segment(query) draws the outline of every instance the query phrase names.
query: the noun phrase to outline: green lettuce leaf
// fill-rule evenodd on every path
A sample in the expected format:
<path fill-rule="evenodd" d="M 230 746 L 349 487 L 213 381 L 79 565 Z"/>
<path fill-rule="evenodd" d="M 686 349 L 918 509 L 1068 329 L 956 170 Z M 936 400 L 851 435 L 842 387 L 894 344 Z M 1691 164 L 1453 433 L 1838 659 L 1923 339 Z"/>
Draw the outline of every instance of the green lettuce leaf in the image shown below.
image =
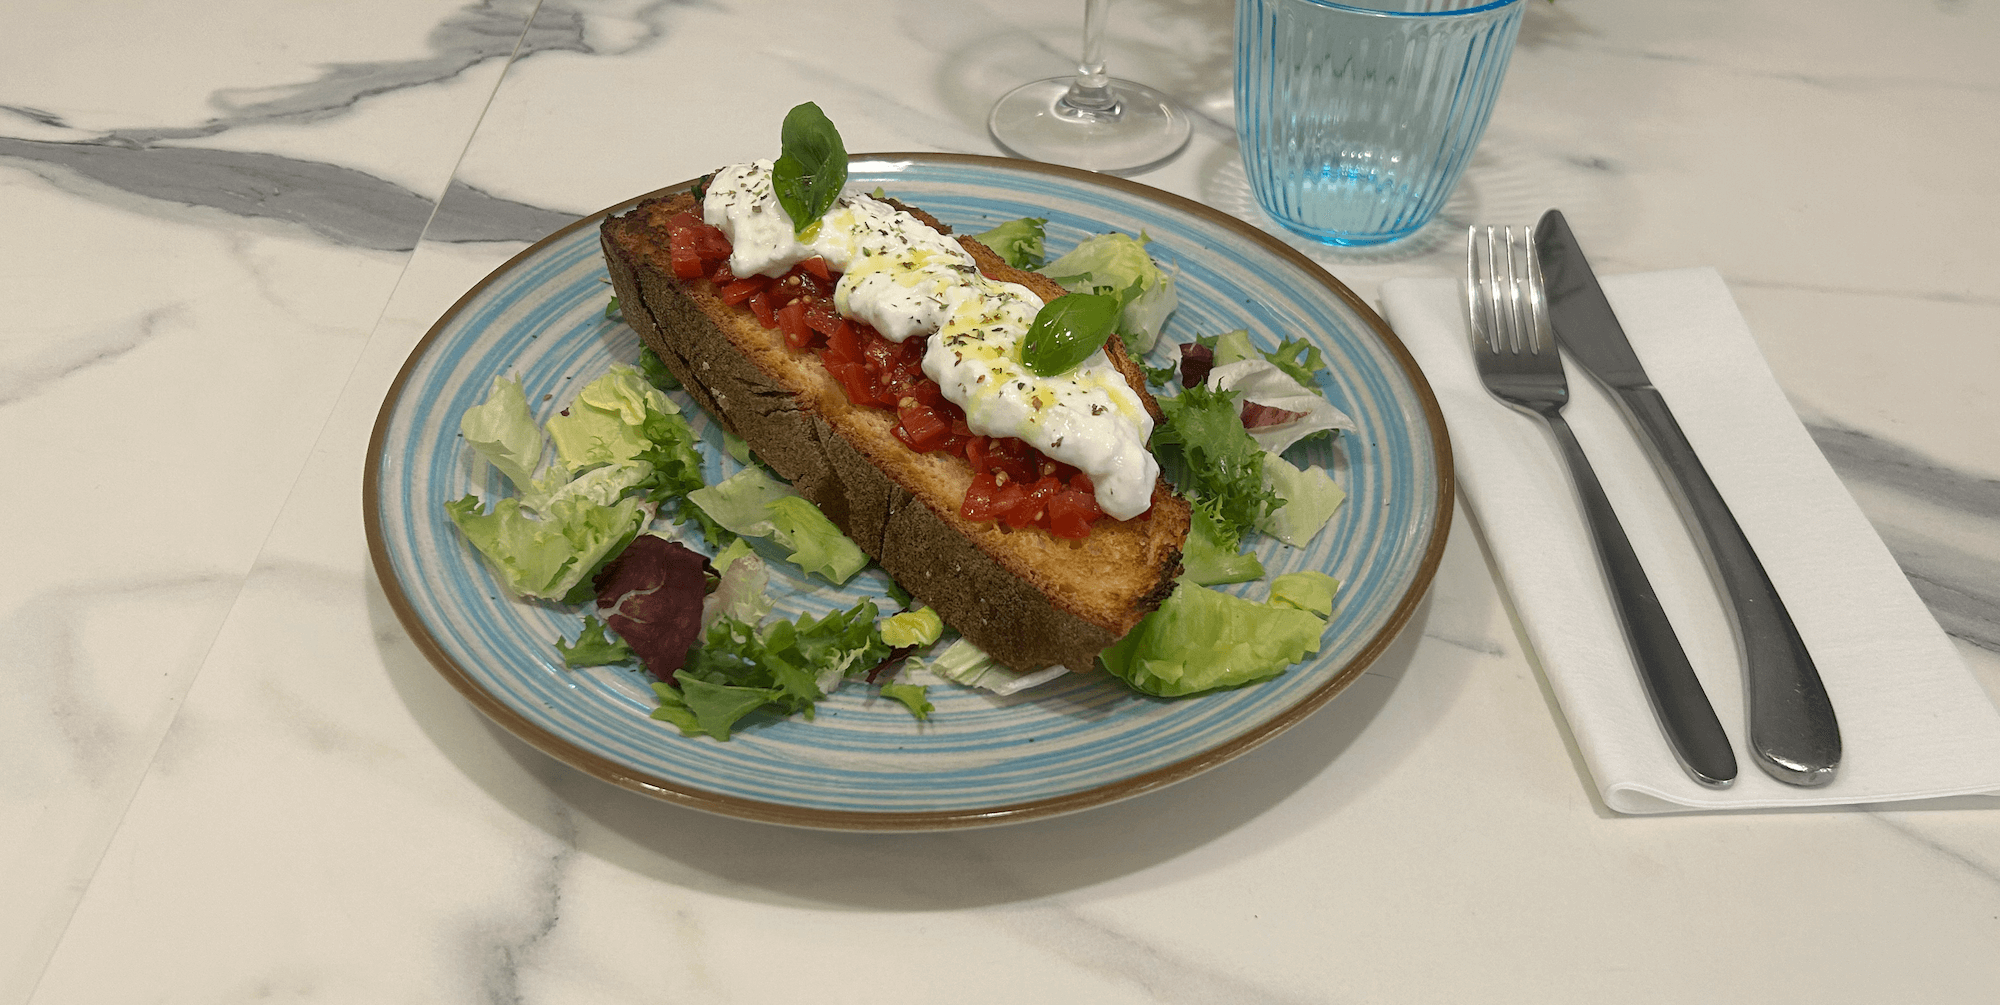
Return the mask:
<path fill-rule="evenodd" d="M 768 507 L 775 528 L 773 538 L 790 550 L 789 559 L 807 572 L 819 575 L 837 585 L 844 583 L 868 564 L 869 559 L 855 543 L 847 537 L 815 506 L 800 496 L 792 495 L 774 500 Z"/>
<path fill-rule="evenodd" d="M 655 445 L 643 431 L 649 410 L 667 414 L 678 413 L 678 408 L 664 393 L 652 385 L 636 367 L 615 363 L 607 373 L 584 387 L 563 413 L 549 419 L 547 430 L 562 463 L 573 474 L 598 465 L 624 463 Z"/>
<path fill-rule="evenodd" d="M 1211 585 L 1251 581 L 1263 578 L 1265 570 L 1256 555 L 1239 550 L 1225 541 L 1223 532 L 1207 505 L 1198 504 L 1192 508 L 1190 528 L 1183 555 L 1184 577 L 1200 585 Z"/>
<path fill-rule="evenodd" d="M 706 484 L 702 458 L 695 448 L 696 437 L 687 420 L 676 412 L 662 412 L 649 404 L 637 431 L 646 443 L 628 464 L 645 464 L 651 469 L 636 484 L 655 502 L 679 501 Z"/>
<path fill-rule="evenodd" d="M 1182 581 L 1163 605 L 1099 657 L 1107 670 L 1143 693 L 1165 697 L 1176 697 L 1245 685 L 1277 676 L 1320 647 L 1326 622 L 1314 613 L 1283 603 L 1259 603 Z"/>
<path fill-rule="evenodd" d="M 511 591 L 520 596 L 562 600 L 601 563 L 629 543 L 646 520 L 646 512 L 636 498 L 626 498 L 607 508 L 579 496 L 557 501 L 539 518 L 525 511 L 518 497 L 501 498 L 490 512 L 483 512 L 479 499 L 470 495 L 445 505 L 449 516 Z"/>
<path fill-rule="evenodd" d="M 538 513 L 548 513 L 559 500 L 580 499 L 602 506 L 611 506 L 653 476 L 653 466 L 640 460 L 619 465 L 594 468 L 572 478 L 557 465 L 542 478 L 537 480 L 530 489 L 524 490 L 520 498 L 525 507 Z"/>
<path fill-rule="evenodd" d="M 519 492 L 531 491 L 534 484 L 534 473 L 541 463 L 546 441 L 527 404 L 521 380 L 497 376 L 484 403 L 467 410 L 461 418 L 460 432 L 469 446 L 503 473 Z"/>
<path fill-rule="evenodd" d="M 975 687 L 1005 696 L 1057 679 L 1069 671 L 1058 665 L 1023 674 L 1001 664 L 969 640 L 960 636 L 928 660 L 912 659 L 905 667 L 905 676 L 914 671 L 925 672 L 964 686 Z"/>
<path fill-rule="evenodd" d="M 584 627 L 574 645 L 561 637 L 556 640 L 555 647 L 567 666 L 574 667 L 597 666 L 633 662 L 638 657 L 624 641 L 608 637 L 604 623 L 591 614 L 584 617 Z"/>
<path fill-rule="evenodd" d="M 1286 338 L 1276 350 L 1261 355 L 1269 361 L 1292 377 L 1303 386 L 1309 389 L 1318 387 L 1315 371 L 1326 368 L 1323 354 L 1317 345 L 1305 339 Z"/>
<path fill-rule="evenodd" d="M 884 618 L 878 627 L 885 644 L 893 648 L 927 646 L 933 644 L 941 637 L 944 626 L 940 617 L 932 608 L 925 607 L 912 611 L 907 611 Z"/>
<path fill-rule="evenodd" d="M 1205 506 L 1218 525 L 1220 545 L 1234 552 L 1243 535 L 1283 501 L 1266 485 L 1263 472 L 1266 454 L 1244 428 L 1232 393 L 1196 386 L 1159 402 L 1167 421 L 1155 428 L 1151 443 L 1176 486 L 1199 505 Z"/>
<path fill-rule="evenodd" d="M 1045 258 L 1044 240 L 1046 219 L 1029 217 L 1009 221 L 985 232 L 975 235 L 975 239 L 986 245 L 1002 257 L 1008 264 L 1020 269 L 1034 269 L 1040 266 Z"/>
<path fill-rule="evenodd" d="M 770 502 L 795 493 L 790 486 L 773 478 L 761 468 L 752 466 L 743 469 L 715 484 L 690 492 L 687 496 L 721 527 L 744 537 L 769 537 L 777 530 L 769 511 Z"/>
<path fill-rule="evenodd" d="M 1257 522 L 1257 528 L 1289 545 L 1302 546 L 1322 529 L 1345 499 L 1345 492 L 1330 478 L 1322 467 L 1314 465 L 1301 469 L 1277 454 L 1266 453 L 1263 465 L 1265 485 L 1284 502 Z"/>
<path fill-rule="evenodd" d="M 641 350 L 638 362 L 639 368 L 648 381 L 661 391 L 674 390 L 681 386 L 679 381 L 649 346 Z"/>
<path fill-rule="evenodd" d="M 1275 577 L 1269 585 L 1267 603 L 1285 605 L 1316 614 L 1323 618 L 1330 618 L 1334 598 L 1340 583 L 1331 576 L 1315 570 L 1304 570 Z"/>
<path fill-rule="evenodd" d="M 747 467 L 719 483 L 690 492 L 687 497 L 719 525 L 740 536 L 771 538 L 788 549 L 793 563 L 836 584 L 842 584 L 867 565 L 868 557 L 810 502 L 797 495 L 791 487 L 754 466 Z"/>
<path fill-rule="evenodd" d="M 653 718 L 675 723 L 688 736 L 706 734 L 718 740 L 728 740 L 737 724 L 743 717 L 781 697 L 782 693 L 775 689 L 716 684 L 700 679 L 682 679 L 679 690 L 659 682 L 654 684 L 654 690 L 662 702 L 651 714 Z"/>
<path fill-rule="evenodd" d="M 1179 304 L 1173 277 L 1160 268 L 1143 249 L 1149 239 L 1142 233 L 1138 239 L 1117 232 L 1090 237 L 1069 252 L 1039 270 L 1071 292 L 1110 294 L 1120 297 L 1121 309 L 1117 330 L 1134 356 L 1142 355 L 1152 348 L 1166 320 Z"/>
<path fill-rule="evenodd" d="M 690 653 L 688 663 L 674 675 L 680 688 L 671 697 L 656 686 L 663 703 L 653 716 L 680 725 L 685 734 L 703 733 L 727 740 L 730 725 L 752 710 L 763 706 L 780 715 L 807 712 L 845 677 L 871 669 L 891 652 L 875 627 L 878 608 L 866 598 L 852 608 L 817 618 L 807 614 L 794 621 L 776 621 L 761 628 L 724 614 L 708 627 L 703 645 Z M 693 728 L 682 721 L 692 716 Z M 685 715 L 670 708 L 685 708 Z"/>
<path fill-rule="evenodd" d="M 905 705 L 917 720 L 926 720 L 930 712 L 934 710 L 934 705 L 927 700 L 927 687 L 920 685 L 905 683 L 890 682 L 879 685 L 879 692 L 886 697 L 894 699 Z"/>

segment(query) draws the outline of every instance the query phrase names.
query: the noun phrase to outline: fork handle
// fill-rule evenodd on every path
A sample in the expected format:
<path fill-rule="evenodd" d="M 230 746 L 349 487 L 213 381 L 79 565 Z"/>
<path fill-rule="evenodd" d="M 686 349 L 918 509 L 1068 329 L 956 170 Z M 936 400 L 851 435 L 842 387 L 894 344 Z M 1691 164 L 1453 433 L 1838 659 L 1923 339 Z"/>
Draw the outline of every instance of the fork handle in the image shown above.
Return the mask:
<path fill-rule="evenodd" d="M 1649 441 L 1670 483 L 1677 489 L 1684 512 L 1706 541 L 1707 553 L 1730 601 L 1745 666 L 1749 750 L 1757 763 L 1768 774 L 1784 783 L 1806 787 L 1822 786 L 1833 780 L 1843 751 L 1836 715 L 1813 661 L 1765 569 L 1676 422 L 1663 397 L 1652 386 L 1619 387 L 1618 398 Z"/>
<path fill-rule="evenodd" d="M 1648 697 L 1671 748 L 1685 770 L 1697 782 L 1713 788 L 1727 787 L 1737 776 L 1737 764 L 1729 741 L 1648 579 L 1587 458 L 1566 421 L 1554 411 L 1542 413 L 1555 434 L 1579 494 L 1603 570 L 1611 586 L 1615 610 Z"/>

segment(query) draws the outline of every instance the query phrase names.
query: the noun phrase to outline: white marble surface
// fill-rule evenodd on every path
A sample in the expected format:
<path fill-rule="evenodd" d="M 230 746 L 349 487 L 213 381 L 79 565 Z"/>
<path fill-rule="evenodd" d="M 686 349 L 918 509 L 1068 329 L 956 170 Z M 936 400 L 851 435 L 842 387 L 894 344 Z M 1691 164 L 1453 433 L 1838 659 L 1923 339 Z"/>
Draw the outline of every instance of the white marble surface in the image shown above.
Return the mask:
<path fill-rule="evenodd" d="M 487 270 L 569 218 L 768 148 L 785 107 L 812 98 L 840 124 L 850 149 L 991 151 L 983 111 L 1013 82 L 1064 70 L 1082 8 L 1070 2 L 354 2 L 340 5 L 27 3 L 0 10 L 0 514 L 9 530 L 0 606 L 8 700 L 0 718 L 0 1002 L 221 1001 L 1106 1001 L 1990 1001 L 2000 976 L 2000 805 L 1991 800 L 1772 815 L 1621 819 L 1597 803 L 1466 515 L 1459 514 L 1438 582 L 1409 630 L 1360 682 L 1307 723 L 1237 761 L 1156 794 L 1070 817 L 986 831 L 892 837 L 792 831 L 682 811 L 587 778 L 519 743 L 462 701 L 409 643 L 369 566 L 358 503 L 365 437 L 395 369 L 432 321 Z M 1536 2 L 1483 148 L 1440 226 L 1403 248 L 1317 257 L 1367 299 L 1384 279 L 1456 270 L 1450 227 L 1565 209 L 1604 273 L 1712 264 L 1723 273 L 1788 396 L 1989 694 L 2000 694 L 2000 226 L 1990 166 L 2000 154 L 2000 12 L 1981 4 Z M 1230 132 L 1231 5 L 1223 0 L 1123 0 L 1114 7 L 1113 69 L 1167 88 L 1203 113 L 1188 153 L 1142 180 L 1254 219 Z"/>

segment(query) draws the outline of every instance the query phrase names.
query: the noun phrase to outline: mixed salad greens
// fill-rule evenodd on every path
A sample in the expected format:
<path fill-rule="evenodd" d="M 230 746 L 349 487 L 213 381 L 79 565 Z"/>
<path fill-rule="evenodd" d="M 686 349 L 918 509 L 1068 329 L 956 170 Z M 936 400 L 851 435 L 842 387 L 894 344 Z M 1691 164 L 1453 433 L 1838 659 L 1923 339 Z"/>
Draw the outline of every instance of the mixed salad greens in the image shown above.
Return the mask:
<path fill-rule="evenodd" d="M 704 449 L 671 394 L 675 378 L 646 350 L 635 365 L 614 364 L 544 423 L 537 424 L 520 379 L 496 377 L 485 401 L 462 416 L 463 439 L 502 474 L 513 493 L 486 502 L 471 494 L 445 504 L 446 513 L 506 587 L 519 597 L 585 607 L 576 636 L 554 639 L 554 648 L 568 666 L 643 666 L 659 703 L 652 715 L 691 735 L 727 740 L 753 712 L 811 717 L 818 701 L 857 678 L 924 720 L 932 710 L 925 681 L 947 681 L 1006 695 L 1059 676 L 1062 667 L 1022 676 L 998 664 L 896 588 L 822 616 L 774 617 L 769 565 L 752 538 L 806 574 L 844 585 L 869 565 L 869 558 L 813 505 L 761 467 L 738 439 L 724 439 L 742 469 L 710 485 L 704 478 Z M 1099 658 L 1106 670 L 1145 694 L 1173 698 L 1270 679 L 1319 649 L 1339 583 L 1314 570 L 1273 577 L 1261 602 L 1210 587 L 1264 579 L 1266 570 L 1246 543 L 1256 533 L 1301 546 L 1326 526 L 1344 495 L 1321 466 L 1298 467 L 1282 455 L 1291 445 L 1354 428 L 1319 392 L 1320 351 L 1308 341 L 1287 339 L 1275 351 L 1259 351 L 1243 330 L 1160 346 L 1161 330 L 1177 305 L 1174 278 L 1146 252 L 1146 235 L 1101 234 L 1045 264 L 1046 221 L 1028 217 L 976 236 L 1017 267 L 1038 270 L 1079 296 L 1066 327 L 1045 337 L 1049 366 L 1119 336 L 1134 359 L 1165 356 L 1165 366 L 1146 368 L 1167 419 L 1154 430 L 1152 446 L 1170 480 L 1194 506 L 1182 577 L 1165 603 Z M 845 154 L 836 131 L 812 108 L 787 118 L 785 137 L 797 202 L 808 213 L 845 179 Z"/>

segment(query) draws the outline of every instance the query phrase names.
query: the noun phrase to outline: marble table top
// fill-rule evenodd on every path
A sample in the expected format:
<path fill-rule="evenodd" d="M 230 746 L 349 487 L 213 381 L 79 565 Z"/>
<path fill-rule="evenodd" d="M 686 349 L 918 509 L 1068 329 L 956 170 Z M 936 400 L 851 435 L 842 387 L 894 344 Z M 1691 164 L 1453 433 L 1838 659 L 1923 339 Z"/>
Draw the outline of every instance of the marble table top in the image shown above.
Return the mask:
<path fill-rule="evenodd" d="M 1328 708 L 1250 754 L 1160 792 L 1081 814 L 987 830 L 896 836 L 807 832 L 717 817 L 652 801 L 560 765 L 484 719 L 412 647 L 370 566 L 358 503 L 366 438 L 387 387 L 417 338 L 473 283 L 540 235 L 630 196 L 768 150 L 784 109 L 814 99 L 841 125 L 849 149 L 993 152 L 984 112 L 1014 83 L 1067 71 L 1082 22 L 1075 0 L 871 0 L 811 5 L 741 0 L 352 0 L 346 4 L 30 2 L 0 14 L 0 516 L 8 529 L 1 588 L 0 1003 L 589 1001 L 1318 1002 L 1991 1001 L 2000 966 L 2000 798 L 1776 814 L 1621 818 L 1598 802 L 1471 523 L 1458 513 L 1436 585 L 1396 645 Z M 1990 179 L 2000 148 L 2000 10 L 1981 4 L 1690 2 L 1532 1 L 1491 130 L 1440 224 L 1400 246 L 1312 255 L 1371 303 L 1385 279 L 1456 273 L 1465 223 L 1526 221 L 1559 204 L 1607 274 L 1709 264 L 1721 272 L 1796 410 L 1989 695 L 2000 681 L 2000 197 Z M 1248 198 L 1231 125 L 1232 5 L 1224 0 L 1123 0 L 1112 8 L 1111 68 L 1168 90 L 1198 112 L 1191 148 L 1140 180 L 1268 226 Z"/>

